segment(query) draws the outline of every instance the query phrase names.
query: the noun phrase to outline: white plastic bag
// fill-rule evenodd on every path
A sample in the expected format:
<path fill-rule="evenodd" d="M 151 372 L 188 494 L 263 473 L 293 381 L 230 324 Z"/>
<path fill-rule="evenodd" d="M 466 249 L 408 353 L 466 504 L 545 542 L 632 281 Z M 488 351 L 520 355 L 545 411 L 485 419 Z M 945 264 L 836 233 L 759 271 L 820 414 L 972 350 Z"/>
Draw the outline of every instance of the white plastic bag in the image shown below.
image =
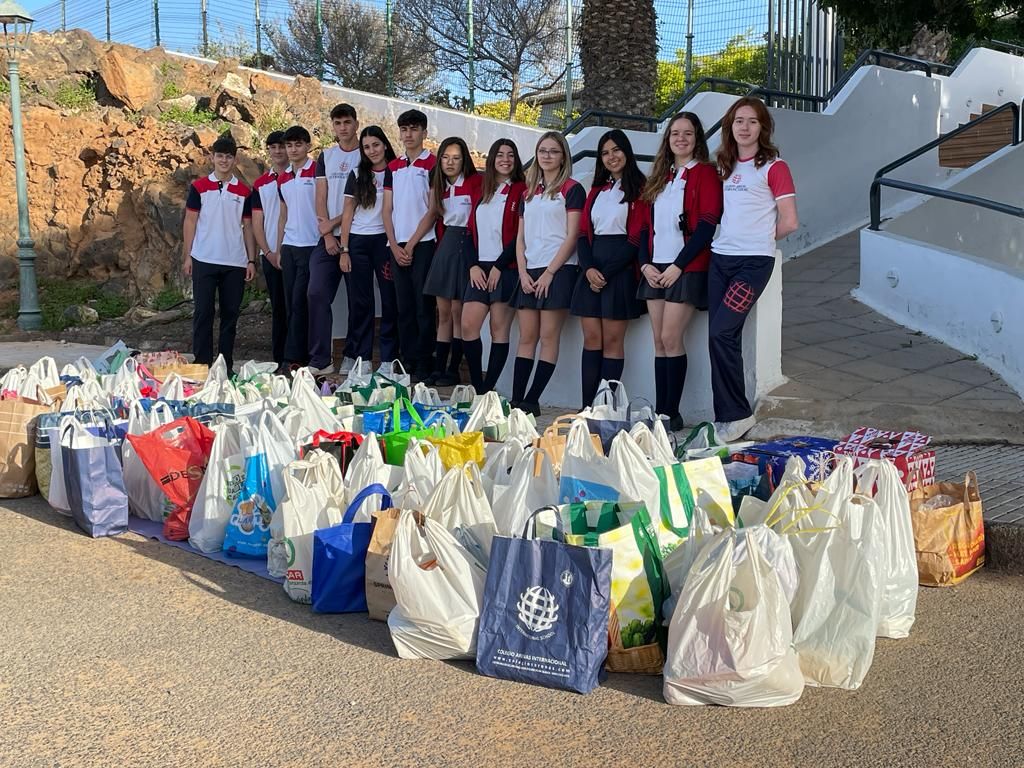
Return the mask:
<path fill-rule="evenodd" d="M 337 460 L 328 453 L 315 449 L 303 459 L 292 462 L 284 473 L 285 495 L 274 515 L 271 541 L 268 547 L 268 568 L 285 577 L 284 590 L 293 601 L 307 604 L 311 602 L 313 547 L 313 535 L 316 530 L 341 523 L 344 511 L 340 504 L 344 490 L 341 472 Z"/>
<path fill-rule="evenodd" d="M 516 438 L 525 445 L 530 445 L 541 436 L 537 430 L 532 415 L 527 414 L 519 408 L 511 408 L 508 418 L 508 435 L 506 439 Z"/>
<path fill-rule="evenodd" d="M 470 410 L 469 418 L 466 423 L 464 431 L 469 432 L 483 431 L 488 428 L 496 429 L 500 427 L 507 427 L 507 418 L 504 413 L 498 392 L 491 391 L 475 399 Z"/>
<path fill-rule="evenodd" d="M 584 501 L 618 501 L 620 494 L 616 484 L 617 478 L 610 458 L 600 454 L 591 439 L 587 423 L 584 419 L 577 418 L 573 422 L 566 440 L 566 446 L 563 454 L 559 487 L 559 499 L 562 504 Z"/>
<path fill-rule="evenodd" d="M 38 359 L 28 370 L 28 375 L 37 377 L 43 389 L 50 389 L 61 385 L 59 373 L 53 356 L 45 356 Z"/>
<path fill-rule="evenodd" d="M 495 483 L 492 492 L 492 512 L 499 535 L 521 537 L 528 520 L 537 509 L 558 504 L 558 483 L 555 477 L 550 458 L 547 453 L 537 448 L 530 447 L 523 450 L 513 465 L 511 473 L 506 483 Z"/>
<path fill-rule="evenodd" d="M 377 374 L 406 388 L 411 387 L 411 376 L 399 360 L 382 361 L 377 370 Z"/>
<path fill-rule="evenodd" d="M 130 511 L 138 517 L 162 523 L 164 518 L 174 507 L 136 453 L 131 441 L 125 440 L 122 446 L 122 458 L 124 482 L 129 502 Z M 137 400 L 130 405 L 127 434 L 132 435 L 142 435 L 174 420 L 173 412 L 167 403 L 159 401 L 152 404 L 151 409 L 148 414 Z"/>
<path fill-rule="evenodd" d="M 345 473 L 345 487 L 344 510 L 348 507 L 365 488 L 379 483 L 390 491 L 398 487 L 402 477 L 402 468 L 389 466 L 384 462 L 376 435 L 371 432 L 366 435 L 354 455 Z M 353 522 L 370 522 L 374 513 L 381 509 L 382 496 L 375 494 L 363 500 L 354 517 Z"/>
<path fill-rule="evenodd" d="M 646 424 L 641 422 L 633 425 L 629 433 L 633 440 L 637 443 L 652 466 L 664 466 L 676 462 L 670 439 L 661 420 L 654 421 L 653 429 Z"/>
<path fill-rule="evenodd" d="M 619 380 L 607 380 L 601 379 L 594 400 L 580 415 L 589 418 L 601 420 L 624 421 L 628 420 L 629 408 L 629 398 L 625 386 Z"/>
<path fill-rule="evenodd" d="M 728 530 L 709 538 L 687 578 L 669 626 L 667 659 L 664 669 L 663 692 L 667 703 L 689 705 L 712 704 L 747 707 L 785 706 L 796 701 L 803 692 L 804 682 L 793 646 L 789 609 L 777 578 L 754 536 L 744 530 Z M 745 539 L 745 556 L 735 556 L 738 540 Z"/>
<path fill-rule="evenodd" d="M 454 467 L 447 472 L 435 488 L 423 510 L 424 516 L 436 520 L 455 534 L 457 539 L 486 567 L 489 560 L 492 539 L 496 532 L 492 510 L 484 491 L 479 468 L 474 462 L 468 462 L 463 466 Z"/>
<path fill-rule="evenodd" d="M 184 400 L 184 384 L 179 374 L 172 372 L 164 379 L 158 390 L 158 396 L 162 399 L 166 400 L 179 401 Z"/>
<path fill-rule="evenodd" d="M 444 404 L 436 388 L 431 388 L 422 382 L 417 382 L 413 387 L 411 400 L 413 404 L 420 404 L 435 407 L 440 407 Z"/>
<path fill-rule="evenodd" d="M 418 526 L 413 512 L 407 510 L 402 512 L 397 525 L 389 562 L 389 578 L 395 593 L 396 605 L 388 617 L 388 624 L 398 655 L 403 658 L 458 659 L 475 657 L 476 640 L 486 572 L 445 527 L 431 518 L 424 518 L 422 526 Z"/>
<path fill-rule="evenodd" d="M 486 493 L 489 501 L 493 502 L 494 489 L 499 486 L 507 486 L 510 480 L 512 469 L 516 461 L 523 453 L 526 444 L 515 438 L 509 438 L 501 443 L 490 443 L 494 448 L 488 453 L 485 448 L 486 459 L 481 473 Z"/>
<path fill-rule="evenodd" d="M 882 518 L 884 549 L 884 561 L 882 567 L 882 599 L 877 635 L 889 638 L 906 638 L 915 620 L 918 585 L 918 570 L 908 494 L 895 466 L 887 459 L 871 459 L 856 468 L 859 492 L 874 498 Z"/>
<path fill-rule="evenodd" d="M 262 453 L 266 456 L 272 492 L 275 500 L 282 498 L 285 491 L 283 476 L 284 468 L 298 458 L 298 448 L 294 440 L 277 415 L 272 410 L 266 410 L 260 416 L 256 433 L 259 450 L 255 453 Z"/>
<path fill-rule="evenodd" d="M 251 427 L 232 421 L 226 421 L 212 426 L 215 435 L 206 471 L 200 484 L 189 520 L 189 543 L 201 551 L 209 553 L 222 551 L 226 527 L 229 521 L 245 478 L 245 458 L 243 441 L 251 440 L 256 436 Z"/>
<path fill-rule="evenodd" d="M 299 368 L 294 375 L 289 402 L 297 411 L 296 423 L 288 429 L 301 442 L 306 442 L 316 432 L 320 430 L 331 432 L 344 431 L 344 425 L 341 419 L 336 417 L 321 397 L 313 377 L 308 368 Z"/>
<path fill-rule="evenodd" d="M 471 385 L 458 384 L 453 387 L 452 393 L 449 399 L 449 405 L 456 407 L 460 405 L 471 404 L 475 402 L 477 395 L 475 388 Z"/>
<path fill-rule="evenodd" d="M 411 437 L 404 458 L 402 479 L 397 492 L 392 497 L 392 503 L 396 508 L 422 510 L 438 484 L 444 475 L 444 469 L 437 446 L 429 441 L 422 441 Z"/>

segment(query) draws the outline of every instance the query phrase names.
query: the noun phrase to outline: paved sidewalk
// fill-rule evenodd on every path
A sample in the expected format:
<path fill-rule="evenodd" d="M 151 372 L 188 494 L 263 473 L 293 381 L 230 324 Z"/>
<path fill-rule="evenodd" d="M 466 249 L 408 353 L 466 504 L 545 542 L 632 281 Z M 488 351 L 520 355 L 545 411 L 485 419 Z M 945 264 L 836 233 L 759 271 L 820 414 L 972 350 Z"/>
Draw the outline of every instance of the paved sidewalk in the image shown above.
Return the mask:
<path fill-rule="evenodd" d="M 759 419 L 775 422 L 762 425 L 757 434 L 774 431 L 780 434 L 779 421 L 814 421 L 819 430 L 847 431 L 863 423 L 920 428 L 939 439 L 1024 442 L 1024 403 L 997 374 L 972 359 L 934 339 L 902 327 L 853 299 L 849 292 L 859 284 L 859 232 L 851 233 L 783 265 L 783 371 L 790 380 L 759 405 Z"/>

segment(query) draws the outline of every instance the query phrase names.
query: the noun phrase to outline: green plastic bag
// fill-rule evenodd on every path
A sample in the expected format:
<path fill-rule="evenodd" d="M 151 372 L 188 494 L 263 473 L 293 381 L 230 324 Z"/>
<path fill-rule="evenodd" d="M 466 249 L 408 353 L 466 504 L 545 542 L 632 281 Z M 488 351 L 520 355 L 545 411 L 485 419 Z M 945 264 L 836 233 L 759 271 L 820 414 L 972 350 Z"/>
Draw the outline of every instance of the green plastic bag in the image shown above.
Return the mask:
<path fill-rule="evenodd" d="M 401 398 L 396 400 L 392 407 L 391 431 L 384 433 L 381 437 L 384 450 L 386 463 L 395 466 L 403 466 L 406 450 L 411 439 L 427 440 L 432 437 L 438 439 L 446 437 L 446 432 L 442 424 L 437 423 L 427 428 L 418 413 L 408 398 Z M 408 429 L 401 429 L 402 420 L 401 412 L 403 408 L 413 423 Z"/>

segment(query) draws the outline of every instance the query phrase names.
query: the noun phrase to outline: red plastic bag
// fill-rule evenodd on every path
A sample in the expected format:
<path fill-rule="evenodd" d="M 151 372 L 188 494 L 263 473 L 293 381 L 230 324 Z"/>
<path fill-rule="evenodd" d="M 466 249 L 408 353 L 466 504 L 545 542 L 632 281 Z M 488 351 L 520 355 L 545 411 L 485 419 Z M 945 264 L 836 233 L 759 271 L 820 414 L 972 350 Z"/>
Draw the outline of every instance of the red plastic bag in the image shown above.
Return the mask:
<path fill-rule="evenodd" d="M 168 540 L 183 541 L 189 538 L 189 519 L 199 487 L 206 470 L 215 434 L 192 417 L 183 417 L 142 435 L 128 435 L 132 446 L 149 473 L 157 482 L 174 507 L 164 521 L 163 533 Z"/>

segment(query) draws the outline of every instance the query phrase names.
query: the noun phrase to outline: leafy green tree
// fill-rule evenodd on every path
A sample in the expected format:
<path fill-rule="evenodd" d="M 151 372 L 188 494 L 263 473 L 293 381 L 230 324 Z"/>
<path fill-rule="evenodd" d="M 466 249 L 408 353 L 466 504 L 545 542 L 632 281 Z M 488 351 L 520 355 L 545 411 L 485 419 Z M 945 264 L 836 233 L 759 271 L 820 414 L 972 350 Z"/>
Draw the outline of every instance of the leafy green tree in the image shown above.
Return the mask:
<path fill-rule="evenodd" d="M 501 120 L 509 120 L 510 105 L 508 100 L 500 100 L 477 105 L 474 111 L 476 115 Z M 512 121 L 523 124 L 537 126 L 541 112 L 541 107 L 533 105 L 525 101 L 520 101 L 516 106 L 515 114 L 511 117 Z"/>
<path fill-rule="evenodd" d="M 728 79 L 754 84 L 763 84 L 766 74 L 766 45 L 752 30 L 729 40 L 721 51 L 693 56 L 692 69 L 693 83 L 704 77 Z M 669 108 L 685 90 L 685 49 L 679 49 L 672 60 L 658 62 L 658 71 L 655 89 L 655 111 L 659 114 Z"/>

